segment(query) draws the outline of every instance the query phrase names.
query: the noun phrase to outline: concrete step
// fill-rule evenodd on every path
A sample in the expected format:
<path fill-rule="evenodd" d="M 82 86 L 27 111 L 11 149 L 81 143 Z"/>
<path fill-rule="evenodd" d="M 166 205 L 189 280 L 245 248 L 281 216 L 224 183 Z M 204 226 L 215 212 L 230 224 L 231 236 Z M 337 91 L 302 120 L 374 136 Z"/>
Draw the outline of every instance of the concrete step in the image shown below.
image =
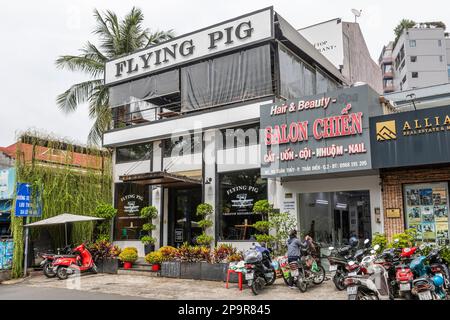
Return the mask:
<path fill-rule="evenodd" d="M 117 274 L 122 275 L 136 275 L 152 277 L 157 277 L 161 274 L 159 272 L 155 272 L 150 270 L 142 270 L 131 268 L 133 269 L 126 269 L 120 268 Z"/>

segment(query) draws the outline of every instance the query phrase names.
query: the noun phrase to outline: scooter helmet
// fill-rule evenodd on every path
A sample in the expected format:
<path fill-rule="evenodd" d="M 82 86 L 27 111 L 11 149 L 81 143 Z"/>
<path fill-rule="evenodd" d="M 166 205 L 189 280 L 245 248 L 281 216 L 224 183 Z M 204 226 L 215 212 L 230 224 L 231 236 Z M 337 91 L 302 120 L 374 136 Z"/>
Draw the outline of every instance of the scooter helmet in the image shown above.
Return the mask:
<path fill-rule="evenodd" d="M 357 247 L 359 243 L 359 240 L 355 237 L 351 237 L 349 240 L 349 245 L 352 247 Z"/>
<path fill-rule="evenodd" d="M 434 275 L 432 279 L 434 284 L 436 287 L 440 287 L 443 286 L 444 282 L 444 281 L 443 277 L 439 275 Z"/>

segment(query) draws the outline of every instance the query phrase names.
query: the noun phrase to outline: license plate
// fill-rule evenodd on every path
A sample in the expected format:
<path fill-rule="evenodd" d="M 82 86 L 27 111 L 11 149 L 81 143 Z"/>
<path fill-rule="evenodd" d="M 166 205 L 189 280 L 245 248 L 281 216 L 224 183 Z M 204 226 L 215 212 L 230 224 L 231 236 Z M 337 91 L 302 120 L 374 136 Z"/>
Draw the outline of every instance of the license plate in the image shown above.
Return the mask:
<path fill-rule="evenodd" d="M 356 272 L 351 272 L 347 274 L 349 275 L 347 276 L 356 276 Z"/>
<path fill-rule="evenodd" d="M 254 274 L 252 273 L 246 273 L 245 275 L 245 279 L 248 280 L 252 280 L 254 278 Z"/>
<path fill-rule="evenodd" d="M 350 295 L 356 295 L 357 293 L 357 287 L 355 286 L 351 286 L 347 287 L 347 294 Z"/>
<path fill-rule="evenodd" d="M 336 271 L 337 270 L 337 266 L 335 265 L 330 265 L 329 270 L 331 272 Z"/>
<path fill-rule="evenodd" d="M 419 296 L 419 300 L 432 300 L 431 292 L 429 291 L 422 291 L 424 292 L 419 292 L 418 295 Z"/>
<path fill-rule="evenodd" d="M 293 277 L 297 277 L 299 275 L 299 271 L 297 270 L 293 270 L 291 273 Z"/>
<path fill-rule="evenodd" d="M 410 283 L 400 283 L 399 289 L 401 290 L 399 291 L 410 291 L 411 289 Z"/>

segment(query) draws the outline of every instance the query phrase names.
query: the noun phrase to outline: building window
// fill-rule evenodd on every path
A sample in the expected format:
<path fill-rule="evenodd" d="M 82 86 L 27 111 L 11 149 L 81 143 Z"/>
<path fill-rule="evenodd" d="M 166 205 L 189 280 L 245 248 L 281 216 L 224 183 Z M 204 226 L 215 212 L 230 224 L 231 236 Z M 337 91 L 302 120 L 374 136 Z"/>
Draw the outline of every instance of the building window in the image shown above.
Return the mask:
<path fill-rule="evenodd" d="M 412 72 L 412 78 L 418 78 L 418 72 Z"/>
<path fill-rule="evenodd" d="M 115 185 L 115 201 L 117 212 L 115 219 L 114 238 L 116 240 L 138 240 L 145 234 L 142 230 L 142 225 L 144 224 L 144 220 L 140 218 L 140 210 L 145 206 L 149 205 L 149 188 L 146 186 L 130 183 L 119 183 Z"/>
<path fill-rule="evenodd" d="M 262 221 L 262 215 L 252 212 L 254 204 L 259 200 L 267 199 L 267 180 L 260 177 L 260 169 L 255 170 L 249 170 L 223 173 L 219 175 L 219 203 L 220 225 L 219 236 L 220 240 L 255 240 L 255 236 L 256 230 L 250 226 L 258 221 Z"/>
<path fill-rule="evenodd" d="M 411 40 L 409 41 L 410 47 L 416 47 L 416 40 Z"/>
<path fill-rule="evenodd" d="M 427 242 L 436 242 L 443 245 L 448 243 L 449 239 L 448 228 L 449 230 L 448 210 L 448 183 L 444 182 L 440 183 L 404 185 L 405 220 L 407 228 L 413 228 L 417 230 L 416 240 Z"/>
<path fill-rule="evenodd" d="M 443 62 L 443 56 L 441 56 L 443 55 L 439 56 L 439 61 L 442 62 Z"/>
<path fill-rule="evenodd" d="M 414 63 L 415 62 L 417 61 L 417 56 L 411 56 L 410 59 L 410 61 Z"/>
<path fill-rule="evenodd" d="M 441 47 L 442 45 L 442 41 L 440 40 L 438 40 L 438 46 Z"/>
<path fill-rule="evenodd" d="M 147 160 L 151 160 L 152 153 L 152 149 L 153 143 L 143 143 L 145 144 L 140 144 L 123 147 L 116 148 L 116 162 L 117 164 L 129 162 L 134 162 Z"/>
<path fill-rule="evenodd" d="M 202 134 L 197 133 L 195 134 L 189 134 L 181 136 L 174 137 L 167 139 L 163 140 L 163 157 L 166 158 L 172 157 L 176 157 L 198 153 L 202 152 Z"/>
<path fill-rule="evenodd" d="M 248 126 L 232 128 L 222 129 L 221 132 L 223 139 L 223 144 L 222 149 L 229 149 L 243 147 L 253 145 L 257 145 L 259 142 L 259 128 L 260 130 L 259 124 L 246 125 Z"/>

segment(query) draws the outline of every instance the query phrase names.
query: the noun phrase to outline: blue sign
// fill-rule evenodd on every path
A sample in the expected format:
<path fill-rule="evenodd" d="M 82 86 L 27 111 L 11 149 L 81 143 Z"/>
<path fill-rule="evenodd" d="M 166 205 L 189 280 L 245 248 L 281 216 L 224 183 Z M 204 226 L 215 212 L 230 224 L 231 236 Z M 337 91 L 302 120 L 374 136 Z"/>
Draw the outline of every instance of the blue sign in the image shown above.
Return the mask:
<path fill-rule="evenodd" d="M 33 208 L 32 203 L 32 186 L 28 183 L 17 183 L 16 201 L 15 208 L 15 216 L 18 217 L 41 216 L 42 212 L 41 203 L 39 193 L 37 195 L 38 199 L 38 203 L 37 208 Z"/>

